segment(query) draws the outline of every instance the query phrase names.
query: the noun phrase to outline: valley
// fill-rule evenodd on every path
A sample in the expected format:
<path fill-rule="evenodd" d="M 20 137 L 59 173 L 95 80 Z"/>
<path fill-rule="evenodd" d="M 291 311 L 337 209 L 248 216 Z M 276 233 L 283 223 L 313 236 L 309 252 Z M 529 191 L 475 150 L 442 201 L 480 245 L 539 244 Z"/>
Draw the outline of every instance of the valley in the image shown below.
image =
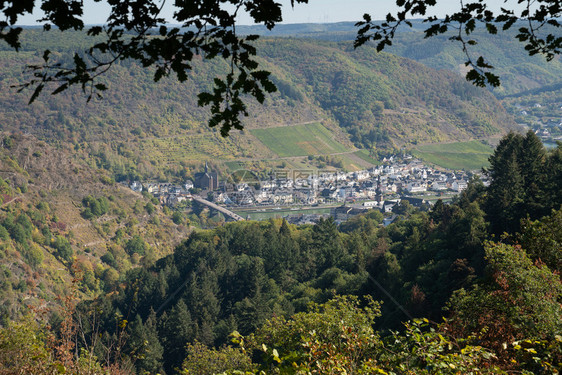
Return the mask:
<path fill-rule="evenodd" d="M 217 126 L 209 126 L 210 108 L 198 106 L 199 92 L 212 90 L 214 77 L 225 77 L 231 69 L 223 58 L 203 59 L 204 49 L 194 55 L 185 83 L 173 75 L 154 82 L 154 72 L 131 60 L 118 60 L 97 82 L 109 88 L 87 101 L 88 92 L 76 87 L 52 96 L 51 85 L 30 105 L 31 89 L 16 90 L 33 77 L 23 66 L 41 61 L 43 50 L 49 49 L 53 62 L 70 63 L 93 39 L 81 31 L 23 28 L 19 53 L 0 42 L 0 374 L 24 373 L 113 374 L 177 374 L 432 373 L 437 367 L 447 374 L 553 373 L 562 363 L 562 285 L 561 281 L 562 199 L 562 131 L 561 63 L 558 54 L 551 62 L 515 49 L 512 30 L 495 39 L 480 31 L 474 33 L 476 53 L 489 55 L 503 80 L 499 89 L 478 88 L 465 80 L 462 52 L 444 35 L 422 40 L 424 24 L 414 19 L 411 33 L 399 28 L 391 47 L 379 53 L 371 43 L 354 50 L 351 42 L 357 31 L 351 23 L 280 25 L 270 32 L 264 27 L 240 26 L 239 33 L 258 33 L 256 60 L 279 89 L 265 96 L 263 104 L 244 96 L 248 116 L 224 138 Z"/>

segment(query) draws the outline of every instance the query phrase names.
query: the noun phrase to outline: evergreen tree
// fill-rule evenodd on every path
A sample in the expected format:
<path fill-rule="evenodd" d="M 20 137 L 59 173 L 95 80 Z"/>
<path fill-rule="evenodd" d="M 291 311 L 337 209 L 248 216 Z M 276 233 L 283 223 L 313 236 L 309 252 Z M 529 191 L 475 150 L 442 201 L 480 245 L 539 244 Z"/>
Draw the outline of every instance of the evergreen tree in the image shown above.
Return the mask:
<path fill-rule="evenodd" d="M 144 325 L 141 318 L 137 313 L 135 320 L 130 324 L 129 336 L 127 342 L 127 349 L 134 359 L 137 372 L 141 374 L 155 374 L 162 371 L 163 348 L 160 343 L 156 327 L 156 316 L 153 310 L 152 310 Z"/>
<path fill-rule="evenodd" d="M 553 213 L 549 216 L 544 217 L 537 221 L 525 220 L 522 225 L 522 233 L 518 236 L 518 240 L 526 251 L 530 258 L 537 262 L 543 262 L 553 271 L 562 272 L 562 209 L 551 212 Z"/>
<path fill-rule="evenodd" d="M 522 135 L 511 133 L 501 140 L 494 153 L 489 159 L 490 163 L 490 168 L 488 172 L 492 180 L 488 190 L 488 195 L 486 204 L 488 217 L 494 233 L 499 234 L 505 231 L 512 233 L 517 231 L 523 210 L 525 198 L 524 181 L 521 171 L 519 156 L 521 152 L 523 140 Z"/>
<path fill-rule="evenodd" d="M 559 143 L 557 148 L 554 149 L 548 156 L 546 163 L 546 166 L 545 191 L 546 189 L 545 198 L 548 209 L 560 210 L 562 203 L 562 143 Z"/>
<path fill-rule="evenodd" d="M 170 374 L 174 373 L 174 369 L 179 368 L 182 362 L 187 356 L 186 345 L 194 340 L 194 328 L 189 310 L 183 299 L 180 299 L 176 305 L 171 309 L 170 313 L 165 316 L 163 315 L 161 319 L 161 327 L 159 331 L 165 355 L 164 358 L 164 366 L 166 373 Z"/>
<path fill-rule="evenodd" d="M 279 230 L 280 235 L 286 237 L 291 235 L 291 231 L 287 222 L 284 218 L 282 221 L 282 222 L 281 226 Z"/>
<path fill-rule="evenodd" d="M 529 130 L 522 142 L 521 152 L 519 164 L 520 164 L 521 175 L 523 179 L 523 186 L 525 194 L 524 209 L 531 217 L 536 219 L 545 214 L 545 195 L 543 190 L 546 180 L 545 169 L 546 151 L 541 141 L 532 130 Z"/>
<path fill-rule="evenodd" d="M 340 264 L 345 260 L 343 246 L 334 220 L 331 216 L 328 220 L 321 219 L 313 228 L 312 237 L 312 242 L 318 258 L 318 274 L 329 268 L 334 267 Z"/>
<path fill-rule="evenodd" d="M 279 232 L 275 226 L 274 222 L 270 220 L 269 224 L 264 234 L 264 244 L 263 257 L 265 261 L 265 270 L 267 274 L 270 274 L 274 277 L 281 273 L 285 265 L 284 258 L 285 258 L 284 249 L 280 247 Z"/>

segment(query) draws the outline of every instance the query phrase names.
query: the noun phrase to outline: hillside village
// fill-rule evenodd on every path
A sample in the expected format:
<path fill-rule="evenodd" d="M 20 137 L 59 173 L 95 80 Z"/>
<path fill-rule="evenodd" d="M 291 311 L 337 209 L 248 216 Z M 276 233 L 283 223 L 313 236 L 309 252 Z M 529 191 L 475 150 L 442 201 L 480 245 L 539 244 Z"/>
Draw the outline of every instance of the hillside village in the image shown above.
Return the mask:
<path fill-rule="evenodd" d="M 137 192 L 146 191 L 159 199 L 161 204 L 173 207 L 185 201 L 191 201 L 195 197 L 230 209 L 245 208 L 279 209 L 284 206 L 289 207 L 334 207 L 331 214 L 339 221 L 343 221 L 347 218 L 368 209 L 377 209 L 384 213 L 392 211 L 394 206 L 402 200 L 406 200 L 414 206 L 431 205 L 437 198 L 448 199 L 465 189 L 474 172 L 444 170 L 433 168 L 410 156 L 400 158 L 392 157 L 383 160 L 383 164 L 370 169 L 351 172 L 346 172 L 335 170 L 276 170 L 271 173 L 269 179 L 258 180 L 251 171 L 237 171 L 220 179 L 217 172 L 211 172 L 206 164 L 204 172 L 195 174 L 194 181 L 188 180 L 182 185 L 133 181 L 128 187 Z M 484 184 L 488 184 L 486 177 L 478 174 Z M 347 209 L 338 208 L 343 204 Z"/>

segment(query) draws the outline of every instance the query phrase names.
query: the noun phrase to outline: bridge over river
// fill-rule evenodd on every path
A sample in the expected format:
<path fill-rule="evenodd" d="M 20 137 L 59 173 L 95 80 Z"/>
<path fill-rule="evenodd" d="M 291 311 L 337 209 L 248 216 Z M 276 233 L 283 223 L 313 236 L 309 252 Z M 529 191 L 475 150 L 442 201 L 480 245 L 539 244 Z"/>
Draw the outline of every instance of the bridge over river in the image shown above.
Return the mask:
<path fill-rule="evenodd" d="M 243 217 L 223 207 L 217 205 L 199 196 L 194 195 L 193 194 L 192 199 L 198 202 L 222 213 L 227 217 L 228 217 L 236 221 L 241 221 L 245 220 Z"/>

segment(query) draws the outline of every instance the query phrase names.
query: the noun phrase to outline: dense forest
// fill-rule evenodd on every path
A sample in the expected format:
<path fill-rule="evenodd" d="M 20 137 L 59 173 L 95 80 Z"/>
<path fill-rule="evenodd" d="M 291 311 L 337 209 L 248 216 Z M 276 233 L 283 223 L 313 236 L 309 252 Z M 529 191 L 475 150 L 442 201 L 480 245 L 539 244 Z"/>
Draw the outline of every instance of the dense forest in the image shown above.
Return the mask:
<path fill-rule="evenodd" d="M 143 262 L 106 286 L 107 293 L 81 304 L 69 295 L 63 309 L 46 321 L 25 315 L 0 329 L 1 370 L 10 374 L 17 368 L 49 371 L 63 365 L 69 372 L 86 373 L 86 368 L 104 368 L 113 373 L 211 374 L 216 373 L 376 373 L 418 374 L 443 373 L 556 373 L 562 362 L 562 284 L 560 279 L 562 228 L 562 146 L 547 152 L 532 131 L 524 135 L 511 133 L 504 137 L 490 158 L 491 185 L 487 188 L 475 178 L 451 205 L 438 201 L 431 209 L 421 211 L 404 202 L 397 209 L 398 218 L 387 227 L 381 225 L 383 216 L 375 210 L 337 226 L 331 218 L 314 225 L 294 226 L 283 220 L 230 223 L 212 230 L 194 232 L 173 253 L 150 264 Z M 26 222 L 4 220 L 5 236 L 18 236 Z M 96 205 L 91 199 L 84 204 L 91 208 Z M 64 244 L 56 253 L 64 257 Z M 36 353 L 22 356 L 21 350 Z"/>

